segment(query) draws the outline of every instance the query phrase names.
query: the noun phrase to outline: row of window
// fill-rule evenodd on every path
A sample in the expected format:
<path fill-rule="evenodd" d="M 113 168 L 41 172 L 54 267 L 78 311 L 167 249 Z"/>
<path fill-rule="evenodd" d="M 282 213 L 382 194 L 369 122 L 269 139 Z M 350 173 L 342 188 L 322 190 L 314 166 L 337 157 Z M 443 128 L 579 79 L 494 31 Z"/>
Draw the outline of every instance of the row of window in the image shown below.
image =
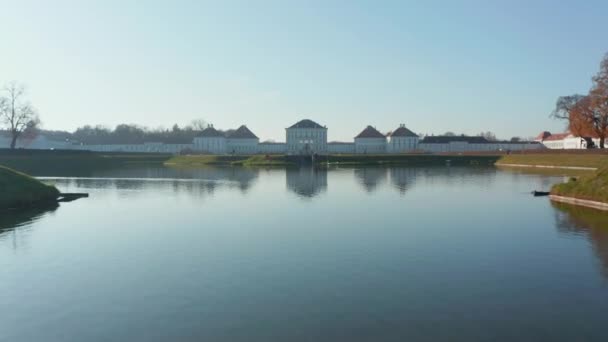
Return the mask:
<path fill-rule="evenodd" d="M 326 132 L 322 131 L 305 131 L 303 132 L 288 132 L 287 135 L 287 139 L 290 140 L 304 138 L 314 138 L 325 139 L 326 137 Z"/>

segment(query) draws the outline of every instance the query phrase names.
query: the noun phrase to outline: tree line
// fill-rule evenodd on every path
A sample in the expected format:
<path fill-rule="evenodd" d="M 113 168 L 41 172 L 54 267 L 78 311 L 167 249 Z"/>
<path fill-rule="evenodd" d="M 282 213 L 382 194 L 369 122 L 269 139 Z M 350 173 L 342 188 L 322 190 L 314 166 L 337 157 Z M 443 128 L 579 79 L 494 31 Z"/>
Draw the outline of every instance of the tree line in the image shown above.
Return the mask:
<path fill-rule="evenodd" d="M 608 54 L 606 54 L 600 64 L 600 69 L 596 75 L 592 77 L 592 85 L 587 94 L 577 94 L 559 97 L 554 110 L 550 116 L 559 119 L 567 120 L 568 124 L 568 128 L 571 133 L 581 137 L 599 138 L 599 148 L 605 148 L 606 137 L 608 137 Z"/>
<path fill-rule="evenodd" d="M 67 141 L 85 144 L 140 144 L 146 142 L 160 142 L 170 144 L 186 144 L 191 143 L 195 136 L 208 126 L 203 119 L 197 119 L 182 127 L 175 123 L 171 129 L 161 128 L 152 129 L 134 124 L 119 124 L 113 129 L 101 125 L 93 126 L 87 125 L 77 128 L 74 132 L 45 130 L 41 129 L 41 122 L 37 111 L 26 97 L 25 86 L 16 82 L 11 82 L 0 88 L 0 132 L 10 137 L 10 148 L 14 149 L 19 139 L 25 140 L 32 139 L 41 134 L 52 140 Z M 231 130 L 224 131 L 227 135 Z"/>
<path fill-rule="evenodd" d="M 168 144 L 187 144 L 191 143 L 195 136 L 201 132 L 206 127 L 206 123 L 202 120 L 197 120 L 189 124 L 182 127 L 176 124 L 170 129 L 160 128 L 152 129 L 132 124 L 119 124 L 113 129 L 102 126 L 91 126 L 87 125 L 76 129 L 73 133 L 67 133 L 69 134 L 66 138 L 75 142 L 85 144 L 141 144 L 147 142 L 160 142 Z"/>

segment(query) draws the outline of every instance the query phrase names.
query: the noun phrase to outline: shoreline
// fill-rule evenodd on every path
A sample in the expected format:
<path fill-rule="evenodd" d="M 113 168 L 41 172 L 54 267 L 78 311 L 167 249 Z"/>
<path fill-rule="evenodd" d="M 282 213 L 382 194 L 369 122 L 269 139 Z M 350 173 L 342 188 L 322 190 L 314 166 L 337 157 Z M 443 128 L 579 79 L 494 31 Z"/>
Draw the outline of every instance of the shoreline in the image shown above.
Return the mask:
<path fill-rule="evenodd" d="M 551 201 L 563 203 L 590 208 L 596 209 L 604 211 L 608 211 L 608 203 L 590 200 L 581 199 L 573 197 L 564 196 L 556 195 L 551 194 L 549 197 Z"/>
<path fill-rule="evenodd" d="M 26 174 L 4 167 L 0 166 L 0 211 L 22 209 L 35 207 L 46 206 L 53 202 L 57 202 L 61 194 L 57 188 L 52 185 L 46 184 Z"/>
<path fill-rule="evenodd" d="M 529 164 L 520 164 L 500 163 L 496 163 L 495 166 L 505 167 L 522 168 L 530 168 L 553 169 L 573 170 L 582 171 L 596 171 L 599 169 L 595 167 L 570 166 L 545 165 Z"/>

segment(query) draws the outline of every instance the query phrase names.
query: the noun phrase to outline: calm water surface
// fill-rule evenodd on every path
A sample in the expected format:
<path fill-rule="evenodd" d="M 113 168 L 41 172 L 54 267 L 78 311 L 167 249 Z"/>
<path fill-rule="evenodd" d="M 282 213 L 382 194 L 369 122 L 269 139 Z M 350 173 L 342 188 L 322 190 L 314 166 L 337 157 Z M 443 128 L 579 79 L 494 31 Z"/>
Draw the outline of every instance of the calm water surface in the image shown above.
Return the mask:
<path fill-rule="evenodd" d="M 528 194 L 533 189 L 547 189 L 564 178 L 522 174 L 488 168 L 391 168 L 260 170 L 239 168 L 183 170 L 156 168 L 137 168 L 93 173 L 86 178 L 46 178 L 65 192 L 89 192 L 91 197 L 50 209 L 0 215 L 0 341 L 511 341 L 515 340 L 608 341 L 608 215 L 585 209 L 553 205 L 545 198 L 534 198 Z"/>

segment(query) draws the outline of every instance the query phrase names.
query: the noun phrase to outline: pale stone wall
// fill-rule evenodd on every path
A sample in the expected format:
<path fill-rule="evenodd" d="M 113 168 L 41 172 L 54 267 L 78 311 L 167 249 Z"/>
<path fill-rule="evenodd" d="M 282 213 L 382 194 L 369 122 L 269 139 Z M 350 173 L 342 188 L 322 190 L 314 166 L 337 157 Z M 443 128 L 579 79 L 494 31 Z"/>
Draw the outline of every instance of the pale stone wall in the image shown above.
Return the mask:
<path fill-rule="evenodd" d="M 386 138 L 355 138 L 355 152 L 358 154 L 382 154 L 387 152 L 387 143 Z"/>

